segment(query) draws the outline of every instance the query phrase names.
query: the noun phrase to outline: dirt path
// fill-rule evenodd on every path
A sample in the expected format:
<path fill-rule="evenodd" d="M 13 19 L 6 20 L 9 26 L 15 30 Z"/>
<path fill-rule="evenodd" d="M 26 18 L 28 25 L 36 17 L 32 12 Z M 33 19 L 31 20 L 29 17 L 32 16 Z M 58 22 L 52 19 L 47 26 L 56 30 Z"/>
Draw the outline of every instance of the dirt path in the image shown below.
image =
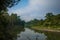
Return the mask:
<path fill-rule="evenodd" d="M 36 27 L 32 27 L 32 29 L 36 30 L 45 31 L 56 32 L 60 32 L 60 30 L 54 29 L 42 28 Z"/>

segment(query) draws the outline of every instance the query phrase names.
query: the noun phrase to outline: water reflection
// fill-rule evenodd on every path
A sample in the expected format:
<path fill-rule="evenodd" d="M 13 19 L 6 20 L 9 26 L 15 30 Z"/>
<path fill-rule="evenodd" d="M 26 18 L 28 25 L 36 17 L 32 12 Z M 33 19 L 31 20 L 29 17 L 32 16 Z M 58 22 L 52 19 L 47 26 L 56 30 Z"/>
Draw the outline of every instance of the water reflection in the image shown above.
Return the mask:
<path fill-rule="evenodd" d="M 60 40 L 60 32 L 56 32 L 46 31 L 34 30 L 36 32 L 43 33 L 47 36 L 47 40 Z"/>
<path fill-rule="evenodd" d="M 27 28 L 25 28 L 25 31 L 20 33 L 21 34 L 16 35 L 18 36 L 17 39 L 18 40 L 46 40 L 47 36 L 43 33 L 39 33 Z M 19 36 L 20 36 L 20 37 L 19 38 Z"/>

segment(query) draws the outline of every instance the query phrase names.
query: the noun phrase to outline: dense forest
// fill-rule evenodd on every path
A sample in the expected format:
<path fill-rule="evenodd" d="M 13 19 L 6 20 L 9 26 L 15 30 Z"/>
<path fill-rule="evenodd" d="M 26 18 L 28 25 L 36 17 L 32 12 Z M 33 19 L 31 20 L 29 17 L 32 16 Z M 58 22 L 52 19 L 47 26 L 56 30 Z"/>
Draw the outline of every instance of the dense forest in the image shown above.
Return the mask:
<path fill-rule="evenodd" d="M 40 19 L 42 20 L 35 19 L 30 21 L 26 23 L 26 26 L 32 27 L 36 26 L 34 27 L 39 27 L 37 26 L 42 27 L 47 27 L 56 28 L 60 27 L 60 14 L 55 14 L 55 15 L 52 13 L 47 13 L 45 17 L 45 19 Z"/>
<path fill-rule="evenodd" d="M 21 0 L 0 0 L 0 40 L 15 40 L 15 38 L 17 35 L 17 33 L 23 30 L 24 32 L 24 23 L 26 23 L 19 18 L 21 17 L 16 15 L 18 14 L 11 13 L 13 14 L 9 15 L 8 10 L 8 8 L 10 8 L 17 4 L 19 4 L 17 3 Z"/>
<path fill-rule="evenodd" d="M 17 33 L 23 30 L 24 32 L 24 23 L 26 23 L 19 18 L 21 17 L 16 15 L 18 14 L 13 14 L 13 12 L 10 16 L 7 12 L 8 11 L 2 11 L 4 12 L 0 12 L 0 39 L 3 40 L 13 40 L 17 35 Z"/>

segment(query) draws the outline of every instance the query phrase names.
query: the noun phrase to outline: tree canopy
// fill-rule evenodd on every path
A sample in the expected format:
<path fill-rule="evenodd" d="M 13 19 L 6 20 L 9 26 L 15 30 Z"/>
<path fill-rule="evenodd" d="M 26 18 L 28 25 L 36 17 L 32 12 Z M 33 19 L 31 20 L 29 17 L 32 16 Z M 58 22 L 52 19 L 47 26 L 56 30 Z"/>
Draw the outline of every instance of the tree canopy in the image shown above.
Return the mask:
<path fill-rule="evenodd" d="M 20 0 L 0 0 L 0 11 L 5 10 L 8 8 L 9 8 L 17 4 Z"/>
<path fill-rule="evenodd" d="M 39 20 L 38 19 L 32 20 L 28 22 L 27 21 L 27 25 L 31 27 L 34 26 L 45 27 L 49 27 L 56 28 L 60 27 L 60 14 L 53 15 L 55 14 L 52 13 L 47 13 L 44 20 L 43 19 Z"/>
<path fill-rule="evenodd" d="M 17 14 L 13 14 L 13 12 L 10 16 L 8 13 L 4 12 L 2 12 L 4 13 L 0 12 L 0 40 L 14 40 L 17 35 L 16 36 L 17 32 L 25 31 L 24 30 L 24 24 L 25 22 L 21 20 L 19 16 Z"/>

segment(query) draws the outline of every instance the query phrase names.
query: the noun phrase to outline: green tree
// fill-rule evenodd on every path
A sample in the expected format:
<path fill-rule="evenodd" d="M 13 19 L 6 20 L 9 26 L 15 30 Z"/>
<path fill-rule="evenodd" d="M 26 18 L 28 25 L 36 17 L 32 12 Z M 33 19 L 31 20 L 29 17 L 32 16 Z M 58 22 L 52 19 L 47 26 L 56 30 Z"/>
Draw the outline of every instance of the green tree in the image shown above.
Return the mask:
<path fill-rule="evenodd" d="M 13 39 L 16 35 L 18 31 L 20 32 L 23 29 L 23 26 L 24 26 L 24 21 L 22 21 L 19 16 L 17 16 L 17 14 L 11 14 L 10 16 L 7 12 L 0 12 L 0 40 L 13 40 Z M 21 24 L 23 24 L 21 25 Z M 22 26 L 22 27 L 21 27 Z"/>
<path fill-rule="evenodd" d="M 9 7 L 9 8 L 17 4 L 20 0 L 0 0 L 0 11 L 5 10 Z"/>

